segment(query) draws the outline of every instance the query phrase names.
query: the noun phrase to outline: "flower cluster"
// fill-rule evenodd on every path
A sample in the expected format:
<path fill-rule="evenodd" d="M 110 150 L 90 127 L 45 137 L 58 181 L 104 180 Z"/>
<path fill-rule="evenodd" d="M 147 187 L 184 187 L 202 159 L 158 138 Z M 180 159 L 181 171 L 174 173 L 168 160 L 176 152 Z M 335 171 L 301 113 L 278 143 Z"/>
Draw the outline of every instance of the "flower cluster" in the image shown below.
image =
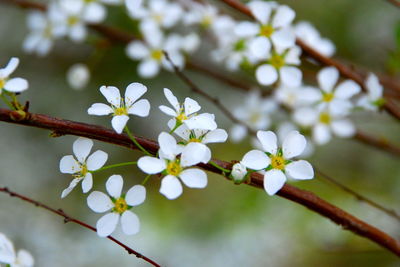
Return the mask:
<path fill-rule="evenodd" d="M 0 263 L 3 263 L 7 265 L 5 266 L 16 267 L 33 267 L 34 265 L 34 260 L 31 254 L 27 251 L 23 249 L 22 249 L 17 252 L 15 250 L 13 243 L 2 233 L 0 233 Z"/>

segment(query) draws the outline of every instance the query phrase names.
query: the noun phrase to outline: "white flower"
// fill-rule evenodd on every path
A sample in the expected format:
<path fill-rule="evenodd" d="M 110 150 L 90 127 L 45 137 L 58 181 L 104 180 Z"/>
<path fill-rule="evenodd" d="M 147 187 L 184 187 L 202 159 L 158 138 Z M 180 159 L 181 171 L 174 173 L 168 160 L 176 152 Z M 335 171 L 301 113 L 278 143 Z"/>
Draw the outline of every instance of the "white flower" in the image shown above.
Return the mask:
<path fill-rule="evenodd" d="M 233 115 L 239 120 L 246 123 L 246 125 L 255 131 L 259 130 L 263 130 L 269 127 L 271 123 L 270 114 L 276 110 L 277 106 L 275 102 L 270 99 L 262 98 L 259 91 L 255 90 L 254 91 L 250 91 L 243 102 L 243 104 L 235 107 L 233 111 Z M 233 142 L 238 142 L 245 138 L 247 134 L 247 127 L 241 124 L 234 124 L 230 131 L 230 137 Z"/>
<path fill-rule="evenodd" d="M 335 87 L 338 81 L 339 77 L 339 73 L 337 69 L 333 67 L 327 67 L 318 72 L 317 77 L 318 82 L 322 92 L 319 96 L 322 108 L 328 107 L 330 114 L 337 115 L 345 115 L 349 113 L 353 105 L 350 99 L 361 91 L 361 87 L 357 83 L 352 80 L 345 80 Z"/>
<path fill-rule="evenodd" d="M 24 91 L 28 89 L 28 82 L 26 79 L 20 78 L 10 78 L 10 75 L 14 72 L 17 67 L 19 63 L 19 59 L 15 57 L 14 57 L 10 59 L 10 60 L 6 66 L 6 67 L 0 69 L 0 94 L 1 96 L 2 92 L 3 89 L 9 92 L 15 93 L 19 93 Z"/>
<path fill-rule="evenodd" d="M 266 52 L 273 45 L 285 49 L 294 46 L 295 42 L 295 37 L 294 33 L 290 27 L 292 22 L 295 17 L 295 12 L 289 7 L 285 5 L 278 5 L 274 2 L 252 1 L 248 5 L 253 15 L 260 24 L 249 22 L 242 22 L 237 25 L 236 30 L 237 34 L 243 37 L 254 36 L 258 35 L 257 39 L 266 45 L 263 47 L 258 47 Z"/>
<path fill-rule="evenodd" d="M 191 130 L 184 124 L 174 130 L 175 135 L 176 134 L 184 140 L 183 142 L 178 142 L 185 147 L 181 150 L 188 154 L 193 153 L 202 153 L 203 155 L 201 162 L 204 163 L 208 163 L 211 159 L 211 151 L 206 145 L 210 143 L 222 143 L 226 141 L 228 137 L 227 132 L 223 129 L 207 130 L 195 129 Z M 172 130 L 175 126 L 175 122 L 171 119 L 168 123 L 169 128 Z M 191 143 L 195 143 L 198 145 L 194 146 L 195 147 L 187 145 Z"/>
<path fill-rule="evenodd" d="M 30 53 L 35 53 L 40 56 L 47 55 L 53 46 L 54 40 L 60 38 L 66 34 L 67 28 L 63 26 L 60 22 L 56 17 L 58 13 L 57 9 L 56 4 L 52 3 L 48 5 L 48 10 L 46 13 L 35 11 L 28 14 L 27 19 L 27 25 L 30 31 L 29 35 L 25 39 L 23 43 L 23 48 L 25 52 Z"/>
<path fill-rule="evenodd" d="M 279 140 L 283 140 L 290 132 L 299 130 L 297 126 L 291 122 L 289 121 L 284 121 L 278 125 L 276 129 L 277 135 Z M 310 138 L 306 136 L 307 144 L 306 142 L 306 147 L 302 153 L 301 152 L 300 157 L 304 158 L 308 158 L 309 157 L 313 154 L 315 150 L 315 146 L 311 139 Z M 261 143 L 260 146 L 261 148 Z"/>
<path fill-rule="evenodd" d="M 0 263 L 8 264 L 5 266 L 16 267 L 33 267 L 34 265 L 34 260 L 31 254 L 27 251 L 22 249 L 20 250 L 16 253 L 14 247 L 12 243 L 4 234 L 0 233 Z"/>
<path fill-rule="evenodd" d="M 72 65 L 69 69 L 67 73 L 67 81 L 70 86 L 74 89 L 78 90 L 83 88 L 88 84 L 90 77 L 90 73 L 88 67 L 84 64 L 79 63 Z"/>
<path fill-rule="evenodd" d="M 129 118 L 128 114 L 144 117 L 149 116 L 150 104 L 147 99 L 142 99 L 137 101 L 143 94 L 147 92 L 147 87 L 140 83 L 130 83 L 126 89 L 124 101 L 121 97 L 119 89 L 113 86 L 102 86 L 100 89 L 101 92 L 106 99 L 111 105 L 109 106 L 105 104 L 101 103 L 96 103 L 91 106 L 88 110 L 88 114 L 100 116 L 112 114 L 113 117 L 111 122 L 112 126 L 116 132 L 120 134 L 123 130 Z"/>
<path fill-rule="evenodd" d="M 91 190 L 93 184 L 93 180 L 91 172 L 99 169 L 103 167 L 108 158 L 108 154 L 100 150 L 98 150 L 89 156 L 89 154 L 93 145 L 93 141 L 89 139 L 80 137 L 73 144 L 73 150 L 75 157 L 71 155 L 64 156 L 60 161 L 59 167 L 62 173 L 72 174 L 74 178 L 70 184 L 68 188 L 63 191 L 61 197 L 63 198 L 67 196 L 74 188 L 82 180 L 82 189 L 84 193 L 86 193 Z"/>
<path fill-rule="evenodd" d="M 111 211 L 98 220 L 96 225 L 97 233 L 100 237 L 106 237 L 112 234 L 116 228 L 117 225 L 120 219 L 123 232 L 127 235 L 132 235 L 138 233 L 140 229 L 140 224 L 139 219 L 136 214 L 129 210 L 133 207 L 141 204 L 145 201 L 146 195 L 146 190 L 144 186 L 140 185 L 135 185 L 128 190 L 126 194 L 122 194 L 123 182 L 122 176 L 118 175 L 111 175 L 106 183 L 106 189 L 109 195 L 109 196 L 102 192 L 94 191 L 88 196 L 87 201 L 88 206 L 95 212 L 100 213 Z"/>
<path fill-rule="evenodd" d="M 198 143 L 190 143 L 186 146 L 190 146 L 192 148 L 182 151 L 182 147 L 177 145 L 175 138 L 169 134 L 163 132 L 159 135 L 158 140 L 160 147 L 159 154 L 159 158 L 146 156 L 142 157 L 138 160 L 138 167 L 144 172 L 148 174 L 154 174 L 161 173 L 165 175 L 161 182 L 160 193 L 167 197 L 169 199 L 174 199 L 180 196 L 183 190 L 180 180 L 189 188 L 205 188 L 207 184 L 207 176 L 205 172 L 199 169 L 193 168 L 187 168 L 202 162 L 204 153 L 201 150 L 205 148 Z M 180 158 L 176 157 L 181 154 Z M 199 149 L 201 153 L 197 153 Z"/>
<path fill-rule="evenodd" d="M 313 179 L 314 175 L 314 171 L 310 163 L 304 160 L 293 160 L 293 158 L 299 156 L 304 150 L 306 146 L 306 138 L 297 131 L 293 131 L 287 135 L 283 141 L 282 148 L 278 148 L 277 139 L 276 135 L 270 131 L 258 131 L 257 136 L 263 147 L 264 152 L 257 150 L 253 150 L 245 154 L 241 162 L 247 168 L 259 171 L 265 171 L 264 178 L 264 189 L 269 195 L 273 195 L 281 189 L 287 180 L 287 176 L 299 180 Z"/>
<path fill-rule="evenodd" d="M 310 105 L 314 104 L 320 100 L 321 93 L 319 89 L 309 86 L 303 86 L 293 87 L 282 85 L 276 89 L 274 95 L 275 99 L 280 103 L 290 108 L 296 108 L 302 106 Z"/>
<path fill-rule="evenodd" d="M 348 138 L 354 136 L 356 131 L 355 127 L 351 121 L 343 114 L 333 113 L 327 108 L 323 109 L 321 106 L 314 108 L 307 107 L 296 110 L 294 114 L 294 120 L 299 124 L 304 127 L 312 127 L 312 134 L 313 140 L 316 144 L 321 145 L 328 143 L 331 139 L 331 132 L 333 132 L 336 136 L 344 138 Z"/>
<path fill-rule="evenodd" d="M 158 108 L 164 113 L 168 115 L 173 117 L 173 121 L 175 122 L 175 128 L 179 127 L 180 125 L 185 124 L 189 129 L 214 130 L 217 128 L 217 124 L 215 122 L 215 115 L 207 113 L 203 113 L 198 115 L 197 113 L 201 108 L 199 104 L 194 100 L 186 96 L 184 103 L 180 104 L 177 99 L 173 94 L 168 88 L 164 88 L 164 94 L 170 104 L 173 108 L 162 105 Z"/>
<path fill-rule="evenodd" d="M 257 67 L 255 75 L 258 82 L 262 85 L 270 85 L 280 80 L 283 84 L 287 86 L 292 87 L 300 86 L 302 81 L 302 73 L 300 69 L 294 66 L 300 64 L 300 60 L 299 58 L 301 51 L 299 47 L 295 46 L 287 50 L 283 50 L 278 48 L 270 54 L 268 53 L 264 55 L 267 60 L 266 64 L 263 64 Z M 264 56 L 258 51 L 253 54 L 257 55 Z M 264 45 L 262 41 L 260 46 Z"/>
<path fill-rule="evenodd" d="M 174 65 L 180 68 L 184 67 L 185 60 L 180 50 L 183 49 L 182 37 L 181 37 L 174 33 L 165 37 L 163 33 L 157 28 L 148 24 L 147 26 L 141 26 L 141 32 L 143 33 L 145 42 L 136 40 L 130 42 L 126 48 L 126 52 L 128 57 L 134 60 L 139 60 L 141 61 L 138 66 L 138 74 L 144 78 L 152 78 L 158 74 L 161 66 L 167 70 L 172 71 L 173 69 L 170 63 L 166 58 L 163 51 L 166 51 Z"/>
<path fill-rule="evenodd" d="M 375 74 L 371 73 L 370 73 L 366 80 L 365 84 L 366 90 L 367 88 L 367 93 L 362 95 L 358 100 L 357 103 L 358 106 L 368 110 L 376 111 L 380 107 L 384 104 L 383 93 L 383 88 L 379 81 L 379 80 Z"/>
<path fill-rule="evenodd" d="M 139 19 L 142 25 L 148 24 L 147 25 L 151 24 L 163 28 L 168 29 L 176 25 L 181 18 L 183 11 L 180 5 L 176 3 L 171 3 L 165 0 L 148 0 L 146 6 L 144 5 L 142 0 L 126 0 L 126 6 L 128 10 L 128 14 L 135 19 Z"/>
<path fill-rule="evenodd" d="M 335 45 L 329 40 L 325 38 L 322 38 L 319 33 L 314 26 L 310 23 L 305 21 L 302 21 L 297 23 L 294 27 L 295 33 L 297 37 L 298 38 L 302 40 L 308 45 L 323 55 L 329 57 L 333 56 L 335 52 Z"/>
<path fill-rule="evenodd" d="M 247 174 L 247 171 L 246 166 L 241 163 L 237 163 L 232 166 L 232 168 L 231 175 L 233 179 L 233 181 L 237 184 L 241 184 L 239 183 L 243 182 L 243 181 Z"/>

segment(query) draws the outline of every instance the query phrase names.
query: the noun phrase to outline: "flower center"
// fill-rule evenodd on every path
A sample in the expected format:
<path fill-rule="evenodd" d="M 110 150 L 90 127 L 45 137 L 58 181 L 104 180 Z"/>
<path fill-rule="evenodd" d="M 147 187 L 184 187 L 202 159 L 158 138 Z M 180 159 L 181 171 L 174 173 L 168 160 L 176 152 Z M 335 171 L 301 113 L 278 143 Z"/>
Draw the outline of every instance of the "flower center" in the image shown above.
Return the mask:
<path fill-rule="evenodd" d="M 275 55 L 272 55 L 270 60 L 270 64 L 277 69 L 279 69 L 285 65 L 285 61 L 283 56 L 277 54 L 273 54 Z"/>
<path fill-rule="evenodd" d="M 255 113 L 251 114 L 251 115 L 249 119 L 250 123 L 255 124 L 260 120 L 261 116 L 261 114 L 259 113 Z"/>
<path fill-rule="evenodd" d="M 285 159 L 281 156 L 275 155 L 271 155 L 271 165 L 273 169 L 283 170 L 285 167 Z"/>
<path fill-rule="evenodd" d="M 326 112 L 322 112 L 319 117 L 320 122 L 324 124 L 330 124 L 331 120 L 331 116 L 327 113 Z"/>
<path fill-rule="evenodd" d="M 124 198 L 121 197 L 114 202 L 114 206 L 113 211 L 121 214 L 127 210 L 128 208 L 128 206 Z"/>
<path fill-rule="evenodd" d="M 206 15 L 202 18 L 201 25 L 206 28 L 210 26 L 212 24 L 212 20 L 213 20 L 211 16 L 207 15 Z"/>
<path fill-rule="evenodd" d="M 0 79 L 0 89 L 4 88 L 4 86 L 6 82 L 4 79 Z"/>
<path fill-rule="evenodd" d="M 161 23 L 163 21 L 163 17 L 162 14 L 153 14 L 152 18 L 153 16 L 153 18 L 157 23 Z"/>
<path fill-rule="evenodd" d="M 333 100 L 334 96 L 334 94 L 332 93 L 327 93 L 323 95 L 323 101 L 325 102 L 329 102 Z"/>
<path fill-rule="evenodd" d="M 71 26 L 76 25 L 74 24 L 78 23 L 79 19 L 77 16 L 70 16 L 69 18 L 68 16 L 67 23 L 70 27 Z"/>
<path fill-rule="evenodd" d="M 201 143 L 201 140 L 199 138 L 193 137 L 189 139 L 189 142 L 196 142 Z"/>
<path fill-rule="evenodd" d="M 114 114 L 115 116 L 124 115 L 128 115 L 127 111 L 125 107 L 121 107 L 114 109 Z"/>
<path fill-rule="evenodd" d="M 166 170 L 169 175 L 177 176 L 182 172 L 182 168 L 179 163 L 180 162 L 174 161 L 172 161 L 168 163 Z"/>
<path fill-rule="evenodd" d="M 184 112 L 181 112 L 176 118 L 178 122 L 181 122 L 179 123 L 183 122 L 183 121 L 188 119 L 188 118 L 185 114 Z"/>
<path fill-rule="evenodd" d="M 45 38 L 51 38 L 52 36 L 52 27 L 49 25 L 47 25 L 44 30 L 43 35 Z"/>
<path fill-rule="evenodd" d="M 274 32 L 275 31 L 272 25 L 266 24 L 268 25 L 262 25 L 260 29 L 260 35 L 263 36 L 267 37 L 271 37 L 271 36 Z"/>
<path fill-rule="evenodd" d="M 162 50 L 153 50 L 151 53 L 151 57 L 157 61 L 161 61 L 161 60 L 163 56 L 163 54 Z"/>

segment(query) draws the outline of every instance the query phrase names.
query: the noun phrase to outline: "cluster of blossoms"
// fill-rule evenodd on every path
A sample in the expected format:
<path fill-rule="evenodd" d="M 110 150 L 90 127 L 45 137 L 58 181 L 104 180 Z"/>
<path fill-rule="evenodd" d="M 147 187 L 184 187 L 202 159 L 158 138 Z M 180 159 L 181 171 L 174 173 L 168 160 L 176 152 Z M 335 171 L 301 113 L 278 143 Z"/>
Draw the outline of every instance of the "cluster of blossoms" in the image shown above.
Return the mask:
<path fill-rule="evenodd" d="M 2 233 L 0 233 L 0 266 L 3 266 L 2 264 L 6 264 L 4 266 L 17 267 L 33 267 L 34 265 L 34 260 L 31 254 L 27 251 L 23 249 L 22 249 L 17 252 L 16 252 L 13 244 L 7 237 L 7 236 Z"/>

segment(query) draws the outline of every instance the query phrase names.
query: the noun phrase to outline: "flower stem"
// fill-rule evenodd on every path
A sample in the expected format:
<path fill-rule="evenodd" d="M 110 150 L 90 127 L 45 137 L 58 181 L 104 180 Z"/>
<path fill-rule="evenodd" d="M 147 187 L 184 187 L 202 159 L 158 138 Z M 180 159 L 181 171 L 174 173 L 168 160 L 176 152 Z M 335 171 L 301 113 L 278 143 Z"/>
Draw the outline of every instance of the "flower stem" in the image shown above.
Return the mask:
<path fill-rule="evenodd" d="M 182 123 L 180 123 L 177 121 L 173 129 L 170 130 L 169 134 L 172 134 L 178 127 L 182 125 Z"/>
<path fill-rule="evenodd" d="M 7 106 L 9 106 L 10 109 L 15 110 L 14 106 L 9 101 L 5 96 L 5 95 L 0 93 L 0 95 L 1 99 L 5 102 Z"/>
<path fill-rule="evenodd" d="M 103 167 L 97 170 L 91 171 L 90 172 L 92 173 L 101 171 L 117 167 L 125 166 L 130 165 L 135 165 L 138 163 L 136 162 L 123 162 L 125 163 L 121 163 L 109 165 Z"/>
<path fill-rule="evenodd" d="M 128 135 L 129 137 L 136 146 L 143 152 L 147 155 L 150 156 L 152 156 L 152 154 L 148 152 L 145 148 L 140 145 L 132 134 L 127 126 L 125 126 L 125 131 Z"/>
<path fill-rule="evenodd" d="M 146 176 L 142 182 L 141 185 L 145 185 L 149 179 L 152 175 L 150 174 Z"/>
<path fill-rule="evenodd" d="M 214 162 L 213 161 L 209 161 L 210 164 L 220 170 L 224 173 L 229 173 L 232 171 L 227 169 L 226 169 L 220 166 Z"/>

